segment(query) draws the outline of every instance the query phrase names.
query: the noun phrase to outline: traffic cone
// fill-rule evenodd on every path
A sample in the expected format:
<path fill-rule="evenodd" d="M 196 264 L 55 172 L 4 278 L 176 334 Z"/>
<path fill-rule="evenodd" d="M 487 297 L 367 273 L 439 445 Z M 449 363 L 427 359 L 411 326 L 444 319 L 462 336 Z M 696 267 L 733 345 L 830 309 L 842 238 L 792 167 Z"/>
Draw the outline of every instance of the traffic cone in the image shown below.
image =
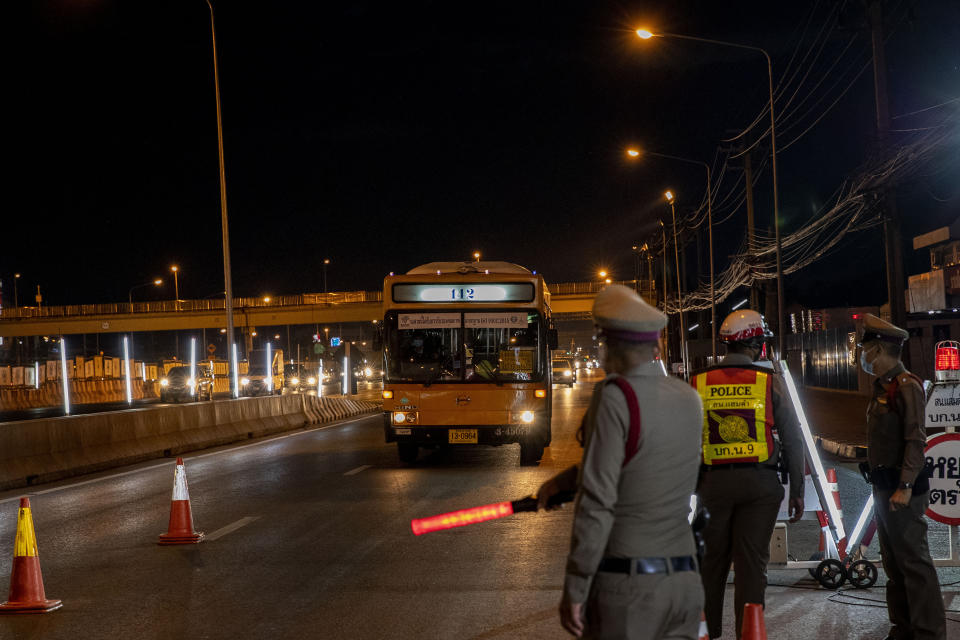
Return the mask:
<path fill-rule="evenodd" d="M 746 603 L 744 609 L 744 614 L 743 618 L 741 640 L 767 640 L 764 617 L 764 608 L 762 604 Z"/>
<path fill-rule="evenodd" d="M 198 543 L 204 538 L 204 533 L 194 531 L 189 495 L 184 465 L 182 458 L 178 457 L 176 463 L 168 532 L 159 536 L 158 544 L 165 545 Z"/>
<path fill-rule="evenodd" d="M 710 640 L 709 634 L 704 612 L 702 610 L 698 634 L 698 640 Z"/>
<path fill-rule="evenodd" d="M 25 497 L 20 499 L 10 589 L 8 600 L 0 605 L 0 613 L 46 613 L 58 609 L 63 605 L 61 600 L 47 599 L 45 595 L 35 532 L 32 517 L 29 498 Z"/>

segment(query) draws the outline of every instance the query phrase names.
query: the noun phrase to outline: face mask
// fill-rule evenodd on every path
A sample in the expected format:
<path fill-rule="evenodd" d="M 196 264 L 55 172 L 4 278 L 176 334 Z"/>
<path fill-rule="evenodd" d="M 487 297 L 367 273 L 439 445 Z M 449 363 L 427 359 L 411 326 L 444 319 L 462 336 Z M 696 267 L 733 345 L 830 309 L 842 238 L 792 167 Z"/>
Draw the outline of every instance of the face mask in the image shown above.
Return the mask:
<path fill-rule="evenodd" d="M 860 357 L 860 363 L 861 367 L 865 373 L 872 375 L 874 374 L 874 360 L 873 360 L 875 345 L 871 345 L 862 347 Z M 870 354 L 869 359 L 868 358 L 868 353 Z"/>

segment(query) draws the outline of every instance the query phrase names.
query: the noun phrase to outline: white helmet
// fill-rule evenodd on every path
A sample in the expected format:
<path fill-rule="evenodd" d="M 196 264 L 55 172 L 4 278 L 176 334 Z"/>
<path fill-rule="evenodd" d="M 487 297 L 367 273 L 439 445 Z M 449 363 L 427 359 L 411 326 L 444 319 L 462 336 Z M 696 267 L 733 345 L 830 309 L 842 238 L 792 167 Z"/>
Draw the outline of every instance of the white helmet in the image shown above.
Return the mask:
<path fill-rule="evenodd" d="M 749 341 L 755 338 L 769 338 L 774 336 L 769 329 L 762 315 L 755 311 L 748 309 L 735 311 L 728 315 L 721 325 L 719 332 L 719 337 L 721 341 L 728 343 Z"/>

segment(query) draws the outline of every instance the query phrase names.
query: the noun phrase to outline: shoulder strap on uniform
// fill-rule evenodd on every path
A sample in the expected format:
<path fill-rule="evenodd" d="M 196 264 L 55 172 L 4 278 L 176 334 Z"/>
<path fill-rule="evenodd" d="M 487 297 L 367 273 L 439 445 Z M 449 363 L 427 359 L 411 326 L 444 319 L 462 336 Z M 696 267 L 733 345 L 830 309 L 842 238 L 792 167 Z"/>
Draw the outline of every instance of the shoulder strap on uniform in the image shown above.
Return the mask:
<path fill-rule="evenodd" d="M 623 393 L 626 399 L 630 421 L 629 433 L 625 449 L 625 456 L 622 466 L 626 466 L 639 450 L 639 441 L 641 433 L 641 419 L 639 406 L 637 397 L 630 383 L 625 378 L 617 376 L 610 381 L 617 385 Z"/>
<path fill-rule="evenodd" d="M 924 390 L 923 381 L 919 376 L 911 372 L 905 371 L 894 378 L 889 386 L 886 387 L 888 405 L 891 409 L 896 410 L 896 394 L 900 386 L 912 379 L 919 385 L 922 391 Z"/>

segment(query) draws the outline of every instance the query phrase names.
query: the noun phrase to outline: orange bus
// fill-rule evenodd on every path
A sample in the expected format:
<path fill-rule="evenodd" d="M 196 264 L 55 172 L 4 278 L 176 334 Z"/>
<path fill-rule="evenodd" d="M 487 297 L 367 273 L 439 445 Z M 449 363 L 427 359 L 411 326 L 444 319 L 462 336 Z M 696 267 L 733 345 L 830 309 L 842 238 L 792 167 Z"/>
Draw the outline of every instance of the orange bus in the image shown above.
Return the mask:
<path fill-rule="evenodd" d="M 557 333 L 552 323 L 548 291 L 543 278 L 525 268 L 507 262 L 437 263 L 425 264 L 402 275 L 388 276 L 384 281 L 382 337 L 384 354 L 384 428 L 387 442 L 397 442 L 400 461 L 414 463 L 420 447 L 433 448 L 446 446 L 520 444 L 521 464 L 537 464 L 551 439 L 551 350 L 557 346 Z"/>

